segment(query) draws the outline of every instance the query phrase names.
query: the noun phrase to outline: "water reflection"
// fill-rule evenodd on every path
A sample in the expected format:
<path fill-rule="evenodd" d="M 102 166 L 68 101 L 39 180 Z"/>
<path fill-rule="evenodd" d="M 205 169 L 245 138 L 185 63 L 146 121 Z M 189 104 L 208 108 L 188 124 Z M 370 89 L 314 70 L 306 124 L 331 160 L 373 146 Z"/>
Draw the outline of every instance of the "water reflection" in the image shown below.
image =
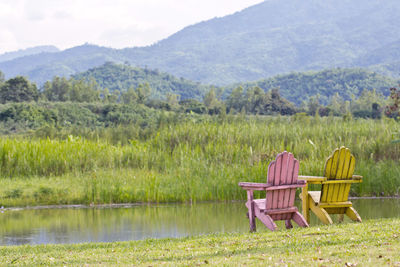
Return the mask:
<path fill-rule="evenodd" d="M 106 242 L 116 241 L 137 240 L 149 238 L 179 237 L 220 232 L 248 232 L 248 221 L 245 216 L 246 210 L 244 203 L 236 202 L 232 203 L 205 203 L 193 205 L 178 204 L 139 206 L 116 208 L 59 209 L 23 210 L 8 210 L 0 215 L 0 245 L 38 244 L 55 243 Z M 400 199 L 358 199 L 353 201 L 354 206 L 364 220 L 371 218 L 377 218 L 400 217 Z M 312 215 L 310 224 L 318 224 L 316 218 Z M 268 231 L 258 223 L 258 231 Z M 282 223 L 277 226 L 283 227 Z"/>

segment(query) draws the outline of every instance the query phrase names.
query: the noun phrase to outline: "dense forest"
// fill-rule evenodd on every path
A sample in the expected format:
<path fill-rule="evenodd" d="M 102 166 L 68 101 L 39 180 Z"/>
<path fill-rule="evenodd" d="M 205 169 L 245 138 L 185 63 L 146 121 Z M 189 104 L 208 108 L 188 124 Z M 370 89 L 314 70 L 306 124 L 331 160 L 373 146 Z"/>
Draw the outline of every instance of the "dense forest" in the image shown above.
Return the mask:
<path fill-rule="evenodd" d="M 379 0 L 328 0 L 321 2 L 310 0 L 299 1 L 295 0 L 268 0 L 231 15 L 220 18 L 216 18 L 189 26 L 167 38 L 147 47 L 137 47 L 122 49 L 114 49 L 86 44 L 58 52 L 50 52 L 24 56 L 0 63 L 0 68 L 8 78 L 23 74 L 40 86 L 55 76 L 69 76 L 101 65 L 108 61 L 120 63 L 128 62 L 133 66 L 159 70 L 180 77 L 208 84 L 223 86 L 238 82 L 254 81 L 275 75 L 299 71 L 317 70 L 336 67 L 358 67 L 369 68 L 394 77 L 399 77 L 400 71 L 399 50 L 399 39 L 400 20 L 395 19 L 400 12 L 400 3 L 396 0 L 388 0 L 383 2 Z"/>
<path fill-rule="evenodd" d="M 284 75 L 279 75 L 266 79 L 253 82 L 243 83 L 228 87 L 228 92 L 231 87 L 241 86 L 245 89 L 257 86 L 266 91 L 268 91 L 274 88 L 278 88 L 282 96 L 298 105 L 312 97 L 318 97 L 320 103 L 326 105 L 334 96 L 338 95 L 345 101 L 360 97 L 364 90 L 370 91 L 374 90 L 379 94 L 387 96 L 391 93 L 387 89 L 397 85 L 400 81 L 386 77 L 376 73 L 357 68 L 347 69 L 336 68 L 321 71 L 295 72 Z"/>
<path fill-rule="evenodd" d="M 40 88 L 26 78 L 19 76 L 6 80 L 0 71 L 0 122 L 1 134 L 22 133 L 36 130 L 40 134 L 48 135 L 63 129 L 74 129 L 76 135 L 84 135 L 84 129 L 109 128 L 120 126 L 129 126 L 137 129 L 126 135 L 125 141 L 134 136 L 141 136 L 165 123 L 189 119 L 196 114 L 214 115 L 223 120 L 228 116 L 238 114 L 242 116 L 251 115 L 341 116 L 347 120 L 356 117 L 380 119 L 384 116 L 398 118 L 398 91 L 395 87 L 377 90 L 362 90 L 356 86 L 371 84 L 378 84 L 379 76 L 357 70 L 332 70 L 313 74 L 293 74 L 285 78 L 293 84 L 317 84 L 328 78 L 340 77 L 346 81 L 341 86 L 352 86 L 354 93 L 350 98 L 344 98 L 340 94 L 344 88 L 330 93 L 334 94 L 322 101 L 324 96 L 318 94 L 303 101 L 301 105 L 296 105 L 282 96 L 281 92 L 288 92 L 277 86 L 270 86 L 279 80 L 284 85 L 285 77 L 279 76 L 273 80 L 252 84 L 246 84 L 246 89 L 240 85 L 235 87 L 223 97 L 224 92 L 222 88 L 210 87 L 200 99 L 188 98 L 183 100 L 179 94 L 167 92 L 163 99 L 157 98 L 161 93 L 153 94 L 153 87 L 140 75 L 128 82 L 137 82 L 136 86 L 132 83 L 129 88 L 121 91 L 116 88 L 112 91 L 100 86 L 92 76 L 70 79 L 55 77 Z M 146 71 L 121 65 L 106 64 L 99 74 L 104 71 L 124 69 L 124 75 L 135 73 L 145 75 Z M 165 77 L 167 86 L 172 78 L 165 74 L 155 74 L 148 70 L 146 77 L 160 81 Z M 354 81 L 349 78 L 362 77 L 366 79 Z M 266 90 L 262 88 L 262 84 L 269 84 Z M 329 89 L 319 90 L 323 93 L 330 90 Z M 118 71 L 111 75 L 118 76 Z M 98 69 L 92 71 L 97 74 Z"/>

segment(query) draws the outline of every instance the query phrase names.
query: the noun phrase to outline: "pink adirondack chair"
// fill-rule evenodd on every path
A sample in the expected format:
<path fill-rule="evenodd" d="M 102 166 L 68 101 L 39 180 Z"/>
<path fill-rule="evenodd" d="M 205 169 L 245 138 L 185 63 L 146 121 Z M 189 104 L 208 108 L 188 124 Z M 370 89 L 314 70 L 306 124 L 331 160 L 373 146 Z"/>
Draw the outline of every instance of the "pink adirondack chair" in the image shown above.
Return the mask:
<path fill-rule="evenodd" d="M 285 220 L 286 229 L 292 228 L 291 220 L 295 221 L 300 227 L 307 227 L 309 226 L 307 222 L 294 205 L 296 188 L 303 187 L 307 184 L 302 180 L 298 180 L 299 163 L 292 154 L 285 151 L 277 155 L 276 160 L 270 163 L 268 169 L 268 176 L 267 183 L 256 183 L 240 182 L 239 185 L 240 186 L 247 191 L 247 199 L 246 206 L 248 209 L 248 216 L 250 224 L 250 231 L 256 231 L 256 226 L 255 219 L 256 217 L 268 228 L 273 231 L 277 229 L 277 227 L 274 221 L 279 220 Z M 266 191 L 266 199 L 254 199 L 253 190 Z"/>

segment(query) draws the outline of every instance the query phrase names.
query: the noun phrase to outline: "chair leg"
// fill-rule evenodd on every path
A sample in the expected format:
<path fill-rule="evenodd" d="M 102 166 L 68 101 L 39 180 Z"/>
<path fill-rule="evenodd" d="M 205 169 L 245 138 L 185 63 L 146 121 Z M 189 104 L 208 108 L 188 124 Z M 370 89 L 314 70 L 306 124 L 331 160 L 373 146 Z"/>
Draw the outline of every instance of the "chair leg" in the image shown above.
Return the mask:
<path fill-rule="evenodd" d="M 256 228 L 255 215 L 253 210 L 253 212 L 249 211 L 250 212 L 246 212 L 248 213 L 246 214 L 249 220 L 250 228 L 250 232 L 256 232 Z"/>
<path fill-rule="evenodd" d="M 285 223 L 286 229 L 290 229 L 294 227 L 293 226 L 290 219 L 289 220 L 285 220 Z"/>
<path fill-rule="evenodd" d="M 305 219 L 299 212 L 294 212 L 296 213 L 293 213 L 292 217 L 293 221 L 294 221 L 301 227 L 309 227 L 309 225 Z"/>
<path fill-rule="evenodd" d="M 357 212 L 353 207 L 348 207 L 346 210 L 346 214 L 349 218 L 353 220 L 353 221 L 362 222 L 361 218 Z"/>
<path fill-rule="evenodd" d="M 277 229 L 278 227 L 276 225 L 273 220 L 269 215 L 265 214 L 259 214 L 257 217 L 264 225 L 272 231 L 278 230 Z"/>
<path fill-rule="evenodd" d="M 308 193 L 308 186 L 306 183 L 306 186 L 302 188 L 302 191 L 300 195 L 299 196 L 302 201 L 302 210 L 303 216 L 307 223 L 309 224 L 310 222 L 310 206 L 313 204 L 309 198 Z"/>
<path fill-rule="evenodd" d="M 332 224 L 333 222 L 329 215 L 326 211 L 325 209 L 321 208 L 318 206 L 311 204 L 313 205 L 310 205 L 311 210 L 312 210 L 317 217 L 325 224 Z"/>

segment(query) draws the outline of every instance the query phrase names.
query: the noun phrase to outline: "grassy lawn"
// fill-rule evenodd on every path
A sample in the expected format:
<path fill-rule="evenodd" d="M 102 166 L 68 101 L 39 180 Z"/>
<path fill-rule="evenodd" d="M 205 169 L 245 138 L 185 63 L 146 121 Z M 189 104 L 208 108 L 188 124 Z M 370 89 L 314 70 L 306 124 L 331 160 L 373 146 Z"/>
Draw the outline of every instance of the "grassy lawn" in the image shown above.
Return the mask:
<path fill-rule="evenodd" d="M 49 245 L 0 247 L 0 265 L 119 265 L 152 266 L 167 265 L 171 266 L 182 265 L 186 266 L 213 265 L 223 266 L 248 265 L 269 266 L 273 265 L 284 266 L 297 266 L 301 265 L 310 266 L 400 266 L 400 219 L 369 220 L 360 224 L 356 223 L 348 223 L 330 226 L 317 226 L 304 229 L 281 230 L 276 232 L 219 234 L 178 239 L 145 240 L 141 241 L 106 243 L 94 243 L 71 245 Z"/>

